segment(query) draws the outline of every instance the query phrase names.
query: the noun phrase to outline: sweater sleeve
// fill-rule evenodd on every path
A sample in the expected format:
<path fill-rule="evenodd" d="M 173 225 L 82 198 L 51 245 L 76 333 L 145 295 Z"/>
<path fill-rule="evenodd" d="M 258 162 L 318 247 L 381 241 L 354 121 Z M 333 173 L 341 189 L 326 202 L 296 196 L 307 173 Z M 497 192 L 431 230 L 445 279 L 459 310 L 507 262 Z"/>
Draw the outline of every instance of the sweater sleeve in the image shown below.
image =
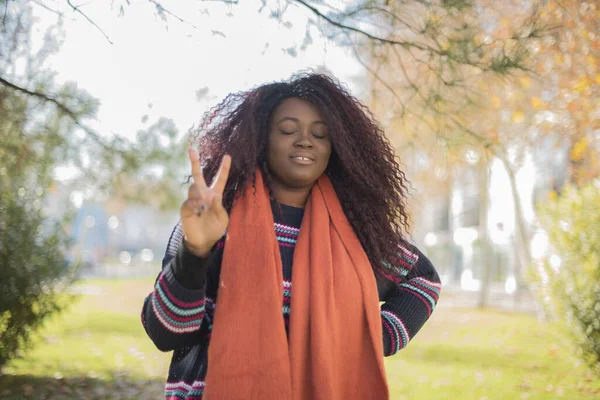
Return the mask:
<path fill-rule="evenodd" d="M 210 258 L 199 258 L 188 251 L 183 243 L 183 230 L 179 222 L 174 229 L 169 240 L 161 271 L 156 280 L 153 291 L 148 295 L 144 301 L 142 312 L 142 323 L 147 334 L 159 350 L 168 351 L 198 343 L 200 339 L 200 331 L 205 315 L 206 272 Z"/>
<path fill-rule="evenodd" d="M 409 341 L 416 335 L 431 315 L 439 299 L 441 285 L 439 277 L 433 265 L 416 247 L 408 245 L 399 246 L 398 263 L 400 270 L 400 275 L 404 275 L 405 279 L 394 279 L 387 276 L 389 287 L 384 298 L 384 303 L 381 307 L 381 314 L 384 349 L 384 355 L 389 357 L 408 345 Z"/>

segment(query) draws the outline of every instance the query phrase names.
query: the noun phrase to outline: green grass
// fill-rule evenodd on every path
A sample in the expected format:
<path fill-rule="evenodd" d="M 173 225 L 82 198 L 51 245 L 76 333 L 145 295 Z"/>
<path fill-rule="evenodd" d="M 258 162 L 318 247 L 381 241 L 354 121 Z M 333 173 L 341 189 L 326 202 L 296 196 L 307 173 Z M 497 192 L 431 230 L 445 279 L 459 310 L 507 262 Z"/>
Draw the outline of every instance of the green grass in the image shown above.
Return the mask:
<path fill-rule="evenodd" d="M 409 346 L 396 356 L 387 360 L 387 370 L 393 399 L 427 399 L 431 398 L 458 399 L 595 399 L 600 397 L 600 379 L 596 378 L 572 356 L 570 344 L 554 325 L 539 323 L 534 317 L 497 312 L 449 309 L 440 306 L 428 324 Z"/>
<path fill-rule="evenodd" d="M 541 323 L 529 316 L 489 311 L 482 312 L 444 307 L 443 301 L 425 327 L 408 347 L 386 361 L 392 399 L 594 399 L 600 397 L 600 379 L 593 377 L 584 366 L 578 365 L 569 344 L 555 326 Z M 81 295 L 67 311 L 49 321 L 36 345 L 24 357 L 9 364 L 0 380 L 0 399 L 116 399 L 161 398 L 163 391 L 163 384 L 168 368 L 170 355 L 157 351 L 141 327 L 139 312 L 143 299 L 151 289 L 153 280 L 96 280 L 83 282 L 84 287 L 90 288 L 95 295 Z"/>
<path fill-rule="evenodd" d="M 68 310 L 49 321 L 36 345 L 24 357 L 9 364 L 5 371 L 5 376 L 0 378 L 0 399 L 42 398 L 63 399 L 157 398 L 162 394 L 165 375 L 168 369 L 170 356 L 157 350 L 145 334 L 140 321 L 140 312 L 143 299 L 152 288 L 153 280 L 95 280 L 82 282 L 81 287 L 92 289 L 94 295 L 80 295 Z"/>

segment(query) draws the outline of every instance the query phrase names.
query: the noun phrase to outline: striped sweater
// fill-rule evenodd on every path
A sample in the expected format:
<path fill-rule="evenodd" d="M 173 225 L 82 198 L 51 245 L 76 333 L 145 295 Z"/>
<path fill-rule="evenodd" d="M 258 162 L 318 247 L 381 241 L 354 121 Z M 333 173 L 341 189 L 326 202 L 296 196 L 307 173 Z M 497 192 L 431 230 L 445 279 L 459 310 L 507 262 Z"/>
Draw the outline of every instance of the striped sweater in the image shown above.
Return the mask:
<path fill-rule="evenodd" d="M 183 233 L 181 225 L 177 224 L 170 237 L 163 263 L 163 268 L 156 281 L 154 289 L 145 299 L 142 314 L 142 323 L 148 335 L 160 351 L 173 351 L 165 391 L 166 400 L 202 400 L 208 363 L 207 358 L 213 319 L 217 302 L 218 282 L 224 244 L 223 240 L 219 241 L 206 259 L 196 257 L 183 246 Z M 438 275 L 429 260 L 414 246 L 404 244 L 399 247 L 394 266 L 401 278 L 387 276 L 377 277 L 379 297 L 383 303 L 381 307 L 381 318 L 385 356 L 393 355 L 406 346 L 425 323 L 435 308 L 440 292 L 440 283 Z M 275 221 L 274 229 L 280 246 L 283 271 L 283 286 L 282 313 L 287 331 L 291 311 L 293 253 L 302 219 L 303 209 L 283 205 L 274 213 Z"/>

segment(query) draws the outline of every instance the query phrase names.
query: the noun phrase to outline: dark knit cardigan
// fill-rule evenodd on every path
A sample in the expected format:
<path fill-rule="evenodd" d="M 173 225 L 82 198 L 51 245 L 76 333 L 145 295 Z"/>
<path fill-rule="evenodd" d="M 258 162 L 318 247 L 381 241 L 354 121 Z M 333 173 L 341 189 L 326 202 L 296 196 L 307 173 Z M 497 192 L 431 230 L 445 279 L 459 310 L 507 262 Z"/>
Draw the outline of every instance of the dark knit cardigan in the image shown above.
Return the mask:
<path fill-rule="evenodd" d="M 161 272 L 158 277 L 153 291 L 145 299 L 142 312 L 142 323 L 148 335 L 160 351 L 173 351 L 165 391 L 166 399 L 174 400 L 187 399 L 201 400 L 205 385 L 208 349 L 217 299 L 219 275 L 224 245 L 224 238 L 217 243 L 207 258 L 199 258 L 188 251 L 183 243 L 183 227 L 178 223 L 174 229 L 169 240 Z M 398 255 L 395 266 L 403 278 L 377 277 L 377 283 L 380 301 L 384 302 L 381 307 L 381 318 L 385 356 L 391 356 L 406 346 L 428 319 L 437 304 L 440 291 L 440 281 L 435 269 L 427 258 L 415 246 L 403 244 L 398 247 Z M 292 264 L 294 247 L 298 236 L 304 209 L 281 205 L 274 214 L 275 224 L 274 228 L 279 244 L 283 269 L 283 286 L 282 313 L 287 331 L 289 322 L 292 288 Z"/>

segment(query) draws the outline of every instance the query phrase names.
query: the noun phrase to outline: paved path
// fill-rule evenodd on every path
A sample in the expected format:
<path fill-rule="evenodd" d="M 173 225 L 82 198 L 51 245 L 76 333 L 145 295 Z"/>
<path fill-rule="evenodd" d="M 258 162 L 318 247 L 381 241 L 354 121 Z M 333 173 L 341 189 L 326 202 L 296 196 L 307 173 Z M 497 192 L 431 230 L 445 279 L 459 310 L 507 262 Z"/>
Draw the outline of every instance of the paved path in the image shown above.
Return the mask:
<path fill-rule="evenodd" d="M 490 291 L 488 301 L 488 308 L 496 309 L 509 312 L 519 312 L 531 314 L 537 314 L 539 310 L 539 304 L 532 294 L 528 291 L 524 290 L 517 296 L 507 294 L 501 287 L 493 287 Z M 446 286 L 442 288 L 439 306 L 465 308 L 473 308 L 477 306 L 479 294 L 478 292 L 465 291 L 455 286 Z"/>
<path fill-rule="evenodd" d="M 488 307 L 494 309 L 510 312 L 519 312 L 531 314 L 538 314 L 539 305 L 537 301 L 529 291 L 525 290 L 517 297 L 506 293 L 502 285 L 495 285 L 490 288 L 490 292 L 488 300 Z M 85 269 L 80 272 L 80 277 L 84 279 L 87 278 L 138 278 L 143 277 L 154 278 L 160 269 L 160 265 L 156 264 L 138 265 L 132 266 L 99 264 L 92 268 Z M 473 308 L 477 307 L 479 293 L 471 291 L 464 291 L 457 285 L 444 285 L 442 291 L 439 306 L 446 307 L 469 308 Z M 91 286 L 83 284 L 72 289 L 77 293 L 91 295 L 101 295 L 101 288 L 96 286 Z"/>

